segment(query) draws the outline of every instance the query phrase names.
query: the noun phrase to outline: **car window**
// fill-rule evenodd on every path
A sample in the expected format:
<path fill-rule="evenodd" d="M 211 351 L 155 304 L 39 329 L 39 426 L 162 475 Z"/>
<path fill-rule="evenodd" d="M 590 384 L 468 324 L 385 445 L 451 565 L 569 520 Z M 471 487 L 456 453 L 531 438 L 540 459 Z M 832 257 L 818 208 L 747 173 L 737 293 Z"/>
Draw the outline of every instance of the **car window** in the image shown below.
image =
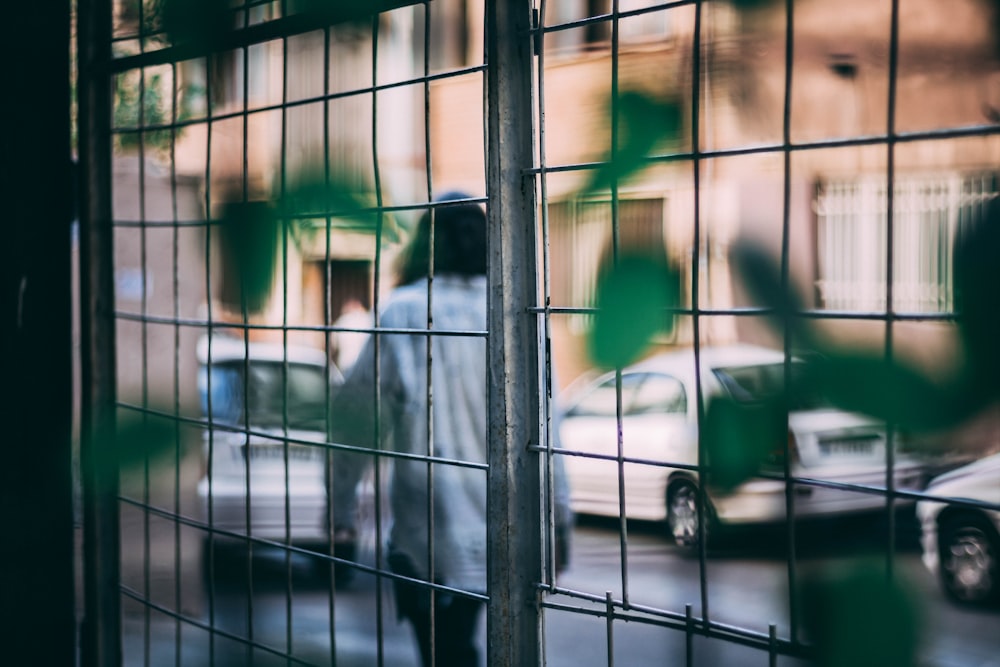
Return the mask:
<path fill-rule="evenodd" d="M 213 421 L 227 424 L 236 424 L 240 421 L 243 409 L 242 374 L 241 370 L 232 365 L 215 364 L 212 368 L 210 384 L 208 368 L 204 366 L 199 367 L 198 382 L 202 414 Z M 209 398 L 209 387 L 211 391 L 211 402 Z"/>
<path fill-rule="evenodd" d="M 283 427 L 287 415 L 288 428 L 322 430 L 325 426 L 326 379 L 323 368 L 317 366 L 289 363 L 286 376 L 281 362 L 249 362 L 249 382 L 244 382 L 245 362 L 237 360 L 213 364 L 211 374 L 212 418 L 217 422 L 244 426 L 244 406 L 248 410 L 250 426 L 268 428 Z M 208 415 L 208 373 L 202 366 L 199 376 L 203 414 Z M 287 408 L 285 400 L 286 393 L 285 382 L 287 378 Z"/>
<path fill-rule="evenodd" d="M 714 374 L 730 396 L 737 401 L 744 403 L 755 402 L 777 397 L 782 393 L 785 369 L 783 363 L 750 366 L 745 366 L 714 369 Z M 789 408 L 793 410 L 806 410 L 824 407 L 826 402 L 803 380 L 804 367 L 801 362 L 793 362 L 791 369 L 792 390 L 789 394 Z"/>
<path fill-rule="evenodd" d="M 590 416 L 617 417 L 617 401 L 616 378 L 612 376 L 599 384 L 583 396 L 570 411 L 570 416 Z M 629 407 L 634 402 L 634 396 L 643 379 L 641 374 L 622 374 L 621 381 L 621 387 L 623 414 L 627 414 Z"/>
<path fill-rule="evenodd" d="M 686 413 L 687 407 L 686 394 L 682 383 L 674 377 L 657 373 L 652 373 L 644 375 L 643 380 L 634 394 L 633 399 L 626 414 L 633 415 L 667 413 Z"/>

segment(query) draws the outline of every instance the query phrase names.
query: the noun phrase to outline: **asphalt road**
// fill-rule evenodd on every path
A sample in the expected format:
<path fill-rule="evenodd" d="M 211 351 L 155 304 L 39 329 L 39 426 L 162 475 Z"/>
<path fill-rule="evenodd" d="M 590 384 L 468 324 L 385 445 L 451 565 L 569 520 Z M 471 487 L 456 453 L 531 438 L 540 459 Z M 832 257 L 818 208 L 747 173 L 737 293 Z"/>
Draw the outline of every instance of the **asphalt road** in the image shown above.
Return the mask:
<path fill-rule="evenodd" d="M 659 526 L 631 527 L 625 550 L 627 565 L 625 575 L 621 566 L 623 550 L 615 522 L 586 521 L 576 530 L 573 568 L 559 581 L 563 586 L 592 593 L 610 592 L 619 600 L 627 587 L 631 604 L 682 613 L 689 603 L 696 618 L 703 613 L 699 559 L 684 555 L 659 534 Z M 709 555 L 706 572 L 708 612 L 713 621 L 766 634 L 774 623 L 779 638 L 790 637 L 789 570 L 783 528 L 757 529 L 731 537 Z M 1000 667 L 1000 610 L 980 611 L 958 608 L 943 598 L 933 577 L 922 567 L 912 526 L 900 525 L 902 535 L 894 547 L 895 575 L 922 617 L 921 665 L 945 667 L 967 665 Z M 802 527 L 796 557 L 795 580 L 800 582 L 814 574 L 856 567 L 884 564 L 883 526 L 878 519 L 869 518 L 819 522 Z M 631 623 L 615 623 L 613 639 L 615 664 L 685 664 L 686 656 L 683 633 Z M 607 664 L 607 643 L 603 618 L 589 631 L 570 632 L 570 624 L 549 626 L 549 665 Z M 767 653 L 716 640 L 695 642 L 693 665 L 769 665 Z M 777 664 L 797 665 L 805 662 L 784 657 Z M 592 656 L 582 662 L 568 656 Z"/>
<path fill-rule="evenodd" d="M 209 596 L 201 583 L 199 535 L 183 530 L 178 543 L 172 524 L 150 521 L 149 560 L 145 559 L 145 520 L 139 512 L 123 511 L 123 579 L 136 593 L 146 592 L 164 610 L 148 609 L 126 597 L 123 619 L 125 665 L 286 665 L 285 651 L 310 664 L 331 665 L 331 653 L 340 667 L 376 665 L 380 653 L 384 665 L 403 667 L 418 664 L 407 626 L 398 623 L 388 586 L 379 587 L 374 577 L 363 575 L 333 594 L 306 558 L 286 562 L 282 554 L 259 554 L 253 565 L 252 595 L 247 596 L 247 581 L 219 587 Z M 618 600 L 627 592 L 630 605 L 682 612 L 689 603 L 696 617 L 704 612 L 699 561 L 678 551 L 656 526 L 631 524 L 624 549 L 626 568 L 622 568 L 622 546 L 616 522 L 582 520 L 574 533 L 573 563 L 558 583 L 565 588 L 601 598 L 609 591 Z M 711 553 L 706 570 L 708 613 L 714 621 L 766 633 L 773 622 L 779 637 L 789 637 L 789 573 L 781 530 L 757 530 L 729 539 Z M 1000 667 L 1000 611 L 975 611 L 958 608 L 943 599 L 933 578 L 922 567 L 912 536 L 905 531 L 896 548 L 896 573 L 923 615 L 922 665 L 945 667 L 964 665 Z M 682 632 L 646 623 L 615 620 L 609 633 L 604 617 L 549 609 L 545 616 L 546 656 L 549 667 L 616 665 L 685 664 L 687 640 Z M 798 577 L 817 569 L 852 564 L 859 555 L 883 551 L 881 526 L 876 520 L 826 522 L 803 529 L 796 560 Z M 697 639 L 693 644 L 692 665 L 769 665 L 768 654 L 732 643 Z M 274 650 L 248 649 L 241 643 L 190 624 L 177 622 L 168 611 L 176 609 L 205 626 L 213 624 L 232 637 L 247 637 Z M 568 596 L 556 596 L 551 602 L 595 609 L 601 606 Z M 778 665 L 800 665 L 804 662 L 782 657 Z M 371 559 L 370 541 L 361 556 Z"/>

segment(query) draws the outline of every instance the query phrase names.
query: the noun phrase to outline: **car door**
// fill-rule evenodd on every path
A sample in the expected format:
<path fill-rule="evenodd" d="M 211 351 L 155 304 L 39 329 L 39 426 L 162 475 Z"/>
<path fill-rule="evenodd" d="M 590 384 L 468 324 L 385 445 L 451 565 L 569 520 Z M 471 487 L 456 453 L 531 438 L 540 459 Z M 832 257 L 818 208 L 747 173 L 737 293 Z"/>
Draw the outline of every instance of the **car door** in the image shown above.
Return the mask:
<path fill-rule="evenodd" d="M 667 480 L 676 465 L 694 465 L 697 460 L 697 442 L 694 429 L 688 418 L 688 398 L 683 383 L 669 373 L 649 372 L 640 374 L 630 403 L 623 414 L 623 452 L 627 462 L 623 465 L 626 514 L 631 518 L 658 520 L 665 518 L 665 497 Z"/>
<path fill-rule="evenodd" d="M 561 447 L 570 453 L 566 458 L 566 468 L 570 483 L 573 509 L 582 514 L 618 515 L 619 501 L 617 465 L 618 441 L 618 392 L 615 374 L 607 374 L 585 389 L 579 399 L 564 413 L 561 423 Z M 642 378 L 638 374 L 625 374 L 621 377 L 621 403 L 625 411 Z"/>
<path fill-rule="evenodd" d="M 621 377 L 621 418 L 622 452 L 626 460 L 623 468 L 625 515 L 635 518 L 656 519 L 663 517 L 663 493 L 669 469 L 663 463 L 687 463 L 691 460 L 689 427 L 687 422 L 686 397 L 682 383 L 668 374 L 641 372 L 624 372 Z M 561 432 L 562 447 L 571 452 L 566 461 L 574 509 L 579 513 L 615 516 L 620 512 L 621 488 L 618 461 L 618 395 L 615 376 L 610 374 L 598 380 L 563 416 Z"/>

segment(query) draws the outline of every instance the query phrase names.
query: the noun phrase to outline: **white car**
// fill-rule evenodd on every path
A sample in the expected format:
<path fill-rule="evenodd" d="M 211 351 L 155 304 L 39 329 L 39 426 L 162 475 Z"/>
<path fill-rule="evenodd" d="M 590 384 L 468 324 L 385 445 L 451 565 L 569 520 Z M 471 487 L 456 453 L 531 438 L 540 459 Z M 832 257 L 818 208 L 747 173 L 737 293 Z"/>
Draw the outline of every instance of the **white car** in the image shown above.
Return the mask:
<path fill-rule="evenodd" d="M 326 407 L 329 397 L 344 380 L 338 369 L 331 365 L 323 351 L 308 347 L 246 341 L 217 334 L 211 338 L 211 356 L 207 337 L 200 339 L 197 349 L 199 368 L 198 383 L 204 418 L 209 426 L 203 431 L 203 474 L 197 488 L 206 521 L 218 532 L 215 545 L 218 552 L 235 542 L 226 537 L 243 536 L 322 547 L 329 544 L 327 505 Z"/>
<path fill-rule="evenodd" d="M 934 478 L 925 490 L 927 494 L 939 498 L 956 500 L 960 502 L 923 500 L 917 503 L 917 513 L 922 529 L 923 561 L 930 571 L 939 577 L 944 590 L 951 599 L 961 603 L 982 604 L 1000 600 L 1000 453 L 953 470 Z"/>
<path fill-rule="evenodd" d="M 612 371 L 578 390 L 570 390 L 561 412 L 561 446 L 565 451 L 574 512 L 665 522 L 678 545 L 689 548 L 698 545 L 698 435 L 695 358 L 691 349 L 657 355 L 621 371 L 621 433 L 624 462 L 621 483 L 618 470 L 618 437 L 616 376 Z M 884 425 L 870 418 L 836 409 L 805 396 L 793 396 L 787 438 L 792 476 L 884 488 L 886 480 L 886 438 Z M 776 394 L 784 383 L 784 353 L 747 344 L 700 349 L 702 391 L 706 407 L 715 396 L 750 402 Z M 705 527 L 784 521 L 786 514 L 785 481 L 754 476 L 724 494 L 706 488 L 710 520 Z M 885 495 L 796 483 L 794 487 L 794 516 L 812 517 L 885 508 Z M 923 465 L 897 451 L 893 467 L 896 488 L 918 489 L 923 484 Z M 785 441 L 774 443 L 774 464 L 770 472 L 781 475 Z"/>

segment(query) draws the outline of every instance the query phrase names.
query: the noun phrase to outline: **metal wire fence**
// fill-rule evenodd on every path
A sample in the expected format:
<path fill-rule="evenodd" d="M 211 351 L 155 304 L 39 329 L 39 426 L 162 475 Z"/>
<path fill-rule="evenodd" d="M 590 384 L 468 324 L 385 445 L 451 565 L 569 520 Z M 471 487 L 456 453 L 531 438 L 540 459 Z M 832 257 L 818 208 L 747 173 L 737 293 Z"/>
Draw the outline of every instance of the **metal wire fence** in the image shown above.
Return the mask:
<path fill-rule="evenodd" d="M 804 520 L 865 510 L 879 521 L 864 564 L 845 561 L 858 578 L 873 568 L 888 591 L 908 595 L 916 501 L 959 492 L 925 487 L 931 475 L 992 451 L 996 429 L 973 433 L 969 446 L 925 446 L 908 431 L 911 410 L 878 420 L 807 402 L 813 386 L 798 383 L 798 353 L 839 353 L 835 387 L 883 380 L 866 374 L 912 358 L 929 373 L 955 358 L 954 246 L 995 199 L 999 131 L 989 116 L 992 34 L 961 50 L 951 32 L 929 33 L 909 3 L 727 2 L 384 1 L 360 8 L 290 0 L 205 3 L 79 0 L 81 163 L 84 173 L 84 394 L 86 664 L 418 664 L 392 590 L 411 583 L 434 600 L 457 598 L 485 605 L 482 642 L 486 665 L 620 664 L 653 658 L 687 664 L 800 664 L 828 646 L 817 626 L 817 530 Z M 440 321 L 449 285 L 430 259 L 418 323 L 383 319 L 422 216 L 431 222 L 469 205 L 484 209 L 487 223 L 486 320 L 458 327 Z M 481 588 L 442 576 L 438 541 L 449 510 L 438 503 L 458 476 L 485 493 Z M 924 527 L 994 559 L 1000 558 L 995 499 L 976 498 L 926 512 Z M 721 490 L 709 482 L 754 443 L 715 410 L 724 395 L 737 407 L 781 404 L 777 439 Z M 413 465 L 421 469 L 422 572 L 394 569 L 386 544 L 406 509 L 390 490 Z M 450 400 L 483 396 L 482 456 L 440 447 Z M 674 356 L 635 367 L 619 354 L 598 373 L 593 354 L 602 312 L 617 312 L 615 346 L 645 329 L 641 356 L 660 348 Z M 409 427 L 388 434 L 395 389 L 386 387 L 401 340 L 408 341 L 419 397 Z M 644 278 L 606 294 L 603 277 L 650 253 L 669 269 L 653 275 L 677 290 L 649 311 L 633 294 L 662 289 Z M 354 442 L 339 437 L 344 379 L 365 389 L 372 430 Z M 356 514 L 340 515 L 333 502 L 341 469 L 361 457 L 369 463 Z M 739 543 L 779 545 L 730 567 L 731 554 L 713 558 L 727 528 L 745 524 Z M 609 523 L 581 522 L 564 572 L 564 502 L 581 515 L 604 515 Z M 458 386 L 450 349 L 477 349 L 470 384 Z M 756 240 L 770 260 L 747 274 L 738 254 L 744 239 Z M 928 78 L 962 105 L 923 105 Z M 370 342 L 356 363 L 337 361 L 354 337 Z M 927 48 L 955 52 L 950 65 L 928 65 Z M 710 434 L 720 432 L 737 444 L 718 451 Z M 772 269 L 779 290 L 755 289 Z M 336 539 L 346 523 L 356 524 L 355 540 Z M 355 300 L 369 314 L 344 320 Z M 822 408 L 824 424 L 798 416 Z M 962 15 L 971 31 L 983 8 Z"/>

